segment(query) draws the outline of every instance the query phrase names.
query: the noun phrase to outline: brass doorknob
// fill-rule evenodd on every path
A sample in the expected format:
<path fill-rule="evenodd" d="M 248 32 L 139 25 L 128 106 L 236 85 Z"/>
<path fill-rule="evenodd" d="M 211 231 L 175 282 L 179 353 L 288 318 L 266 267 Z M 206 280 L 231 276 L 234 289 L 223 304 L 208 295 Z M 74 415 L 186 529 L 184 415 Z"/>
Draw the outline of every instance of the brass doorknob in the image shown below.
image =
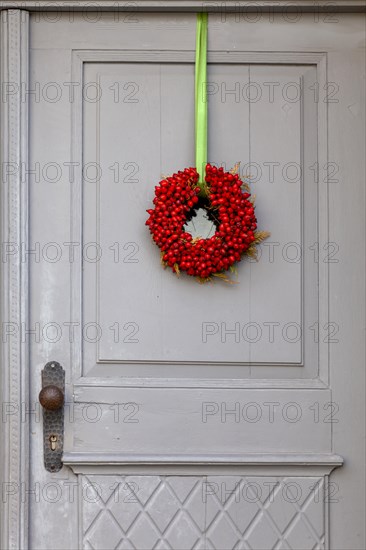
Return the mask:
<path fill-rule="evenodd" d="M 54 385 L 48 385 L 41 390 L 39 394 L 39 401 L 43 408 L 49 411 L 54 411 L 59 409 L 63 406 L 64 402 L 64 395 L 60 388 Z"/>

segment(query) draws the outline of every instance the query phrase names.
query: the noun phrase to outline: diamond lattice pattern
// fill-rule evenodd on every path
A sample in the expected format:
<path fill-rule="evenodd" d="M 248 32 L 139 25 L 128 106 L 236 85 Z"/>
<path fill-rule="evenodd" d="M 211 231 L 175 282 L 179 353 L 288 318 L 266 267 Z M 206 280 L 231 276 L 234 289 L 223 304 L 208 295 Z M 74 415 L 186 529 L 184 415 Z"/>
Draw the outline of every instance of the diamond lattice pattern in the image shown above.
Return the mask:
<path fill-rule="evenodd" d="M 227 476 L 223 477 L 155 476 L 81 476 L 82 494 L 83 548 L 91 550 L 112 549 L 161 550 L 165 549 L 178 550 L 194 549 L 205 550 L 263 550 L 270 549 L 283 550 L 292 549 L 296 550 L 325 549 L 325 516 L 324 477 L 241 477 Z"/>

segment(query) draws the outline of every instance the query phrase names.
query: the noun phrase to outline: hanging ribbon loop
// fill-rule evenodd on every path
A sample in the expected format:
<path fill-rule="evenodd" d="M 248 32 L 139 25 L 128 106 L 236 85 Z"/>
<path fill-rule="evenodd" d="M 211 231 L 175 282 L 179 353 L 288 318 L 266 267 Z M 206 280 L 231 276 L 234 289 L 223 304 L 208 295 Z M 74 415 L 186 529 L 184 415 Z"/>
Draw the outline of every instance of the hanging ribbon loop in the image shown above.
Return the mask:
<path fill-rule="evenodd" d="M 196 159 L 196 169 L 199 174 L 199 180 L 198 184 L 201 189 L 202 195 L 207 195 L 207 187 L 205 181 L 205 169 L 207 162 L 207 92 L 206 88 L 207 82 L 207 37 L 208 17 L 208 13 L 199 13 L 197 16 L 196 41 L 195 74 L 195 137 Z"/>

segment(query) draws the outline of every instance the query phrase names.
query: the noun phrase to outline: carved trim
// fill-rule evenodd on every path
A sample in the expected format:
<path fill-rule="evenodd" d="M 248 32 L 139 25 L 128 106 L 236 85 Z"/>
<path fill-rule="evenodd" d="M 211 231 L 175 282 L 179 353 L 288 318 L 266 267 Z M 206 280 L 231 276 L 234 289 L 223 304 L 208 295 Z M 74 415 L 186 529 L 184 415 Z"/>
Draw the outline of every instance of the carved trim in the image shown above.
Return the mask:
<path fill-rule="evenodd" d="M 20 0 L 16 3 L 19 8 L 35 11 L 74 11 L 78 10 L 87 11 L 95 11 L 99 10 L 112 11 L 181 11 L 232 12 L 258 12 L 258 10 L 269 10 L 278 12 L 284 9 L 286 13 L 302 10 L 306 12 L 323 12 L 327 13 L 343 11 L 348 12 L 365 11 L 365 0 L 337 0 L 330 2 L 325 1 L 303 0 L 258 0 L 158 0 L 136 0 L 131 1 L 125 0 L 98 0 L 91 2 L 87 0 L 67 0 L 50 2 L 49 0 Z M 14 0 L 1 0 L 0 9 L 6 9 L 14 7 Z"/>
<path fill-rule="evenodd" d="M 73 50 L 76 77 L 80 77 L 84 62 L 104 62 L 108 63 L 115 62 L 133 62 L 188 63 L 194 63 L 195 57 L 195 50 L 146 50 L 142 49 L 136 50 L 121 50 L 95 49 L 93 50 Z M 319 65 L 327 55 L 323 52 L 261 51 L 237 51 L 208 51 L 208 63 L 231 63 L 236 64 L 240 63 L 283 64 Z"/>
<path fill-rule="evenodd" d="M 0 152 L 1 164 L 1 243 L 9 243 L 1 264 L 1 318 L 3 325 L 3 336 L 1 346 L 1 394 L 5 416 L 1 425 L 1 447 L 3 451 L 4 466 L 2 476 L 4 496 L 1 500 L 1 531 L 3 548 L 22 549 L 28 547 L 28 502 L 22 502 L 20 487 L 28 487 L 29 461 L 29 435 L 28 414 L 22 414 L 29 404 L 28 346 L 21 341 L 20 330 L 21 324 L 28 321 L 28 267 L 26 263 L 22 263 L 19 255 L 20 243 L 28 243 L 28 194 L 27 183 L 20 168 L 28 162 L 28 104 L 21 101 L 21 86 L 28 88 L 28 40 L 29 12 L 18 10 L 9 10 L 1 13 L 1 79 L 3 95 L 1 103 L 1 119 L 2 123 Z"/>
<path fill-rule="evenodd" d="M 222 475 L 244 474 L 259 475 L 302 475 L 306 476 L 323 475 L 329 475 L 333 469 L 343 465 L 342 457 L 332 454 L 296 454 L 292 453 L 270 454 L 257 454 L 253 453 L 245 454 L 210 455 L 142 455 L 110 453 L 79 453 L 73 452 L 64 454 L 63 463 L 70 466 L 75 473 L 92 474 L 127 474 L 156 475 L 160 474 L 167 475 L 198 475 L 204 472 L 207 476 L 215 474 Z"/>
<path fill-rule="evenodd" d="M 234 379 L 220 378 L 216 379 L 212 378 L 203 379 L 195 378 L 143 378 L 111 377 L 107 378 L 103 377 L 80 377 L 74 384 L 74 390 L 75 394 L 74 401 L 78 400 L 77 396 L 79 392 L 89 388 L 99 387 L 110 388 L 139 388 L 143 387 L 150 388 L 177 388 L 236 389 L 317 389 L 324 390 L 329 389 L 329 385 L 318 378 L 312 379 L 308 378 L 288 379 L 268 379 L 264 378 L 260 379 Z"/>

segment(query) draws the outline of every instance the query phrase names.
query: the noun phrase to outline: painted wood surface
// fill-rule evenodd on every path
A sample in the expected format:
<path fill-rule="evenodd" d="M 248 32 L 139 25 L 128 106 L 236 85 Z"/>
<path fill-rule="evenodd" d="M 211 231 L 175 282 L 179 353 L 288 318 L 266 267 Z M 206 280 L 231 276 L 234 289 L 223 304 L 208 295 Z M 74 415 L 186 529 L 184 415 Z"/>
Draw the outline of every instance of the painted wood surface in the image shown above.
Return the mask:
<path fill-rule="evenodd" d="M 134 14 L 134 20 L 116 21 L 111 13 L 92 23 L 79 15 L 71 25 L 66 12 L 55 23 L 40 14 L 31 16 L 29 129 L 30 245 L 34 253 L 15 256 L 15 286 L 19 290 L 19 273 L 26 257 L 30 270 L 30 333 L 24 339 L 31 352 L 31 443 L 30 494 L 6 495 L 12 515 L 6 537 L 14 548 L 27 547 L 24 503 L 30 505 L 30 548 L 152 548 L 158 540 L 161 548 L 249 548 L 364 548 L 361 495 L 356 490 L 362 484 L 363 322 L 360 246 L 364 243 L 363 145 L 364 141 L 363 18 L 345 13 L 333 27 L 321 19 L 315 27 L 312 14 L 303 15 L 297 23 L 288 24 L 279 13 L 267 24 L 249 25 L 232 15 L 224 19 L 213 14 L 209 46 L 210 122 L 218 131 L 210 136 L 210 154 L 216 162 L 251 162 L 273 170 L 254 183 L 259 213 L 281 247 L 295 241 L 305 249 L 300 262 L 269 260 L 240 266 L 238 288 L 190 286 L 191 281 L 177 280 L 159 267 L 156 252 L 140 228 L 150 198 L 149 189 L 161 175 L 193 161 L 192 96 L 185 91 L 193 84 L 194 14 Z M 52 476 L 43 471 L 40 411 L 36 404 L 42 367 L 50 359 L 61 361 L 67 372 L 65 469 Z M 294 321 L 304 328 L 300 342 L 242 342 L 242 325 Z M 19 139 L 27 111 L 16 93 L 2 113 L 18 113 L 4 132 L 15 132 L 13 154 L 3 147 L 1 159 L 26 158 Z M 27 217 L 20 175 L 14 179 L 14 202 L 3 202 L 24 220 L 21 234 L 11 234 L 16 242 L 24 239 Z M 252 509 L 242 495 L 247 482 L 266 489 Z M 246 84 L 255 82 L 265 95 L 257 101 L 245 100 Z M 16 353 L 9 369 L 16 392 L 26 390 L 16 372 Z M 82 323 L 107 325 L 98 342 Z M 24 60 L 16 58 L 10 64 L 19 81 L 23 81 Z M 93 262 L 94 246 L 82 247 L 94 241 L 103 246 L 103 259 Z M 133 483 L 139 484 L 132 505 L 118 491 L 130 490 Z M 107 177 L 93 182 L 93 163 L 99 163 Z M 20 12 L 13 11 L 9 22 L 18 37 Z M 19 454 L 14 426 L 11 451 L 25 463 L 27 454 Z M 282 490 L 289 483 L 303 495 L 297 500 Z M 239 318 L 239 343 L 227 322 Z M 20 481 L 21 462 L 13 461 L 13 480 Z M 202 323 L 209 319 L 211 333 L 203 343 Z M 344 227 L 351 219 L 356 237 L 350 240 Z M 115 321 L 122 326 L 123 338 L 115 342 Z M 201 491 L 210 482 L 212 496 L 205 502 Z M 27 434 L 28 427 L 14 414 L 10 418 Z M 5 54 L 2 64 L 3 79 L 10 78 Z M 235 477 L 239 498 L 228 493 Z M 98 84 L 103 93 L 101 100 L 92 99 Z M 299 165 L 302 172 L 298 182 L 291 169 Z M 120 242 L 118 263 L 114 261 L 115 241 Z M 1 26 L 6 48 L 8 43 L 6 23 Z M 27 320 L 24 309 L 17 316 L 19 323 Z M 113 164 L 121 162 L 118 182 Z M 75 243 L 75 257 L 70 258 L 70 243 Z M 222 341 L 222 323 L 226 323 L 226 341 Z M 101 500 L 94 496 L 95 487 L 102 491 Z M 268 480 L 273 481 L 273 493 L 268 492 Z M 223 499 L 211 487 L 223 489 Z M 91 163 L 87 175 L 81 164 Z M 292 94 L 304 90 L 299 101 Z"/>

